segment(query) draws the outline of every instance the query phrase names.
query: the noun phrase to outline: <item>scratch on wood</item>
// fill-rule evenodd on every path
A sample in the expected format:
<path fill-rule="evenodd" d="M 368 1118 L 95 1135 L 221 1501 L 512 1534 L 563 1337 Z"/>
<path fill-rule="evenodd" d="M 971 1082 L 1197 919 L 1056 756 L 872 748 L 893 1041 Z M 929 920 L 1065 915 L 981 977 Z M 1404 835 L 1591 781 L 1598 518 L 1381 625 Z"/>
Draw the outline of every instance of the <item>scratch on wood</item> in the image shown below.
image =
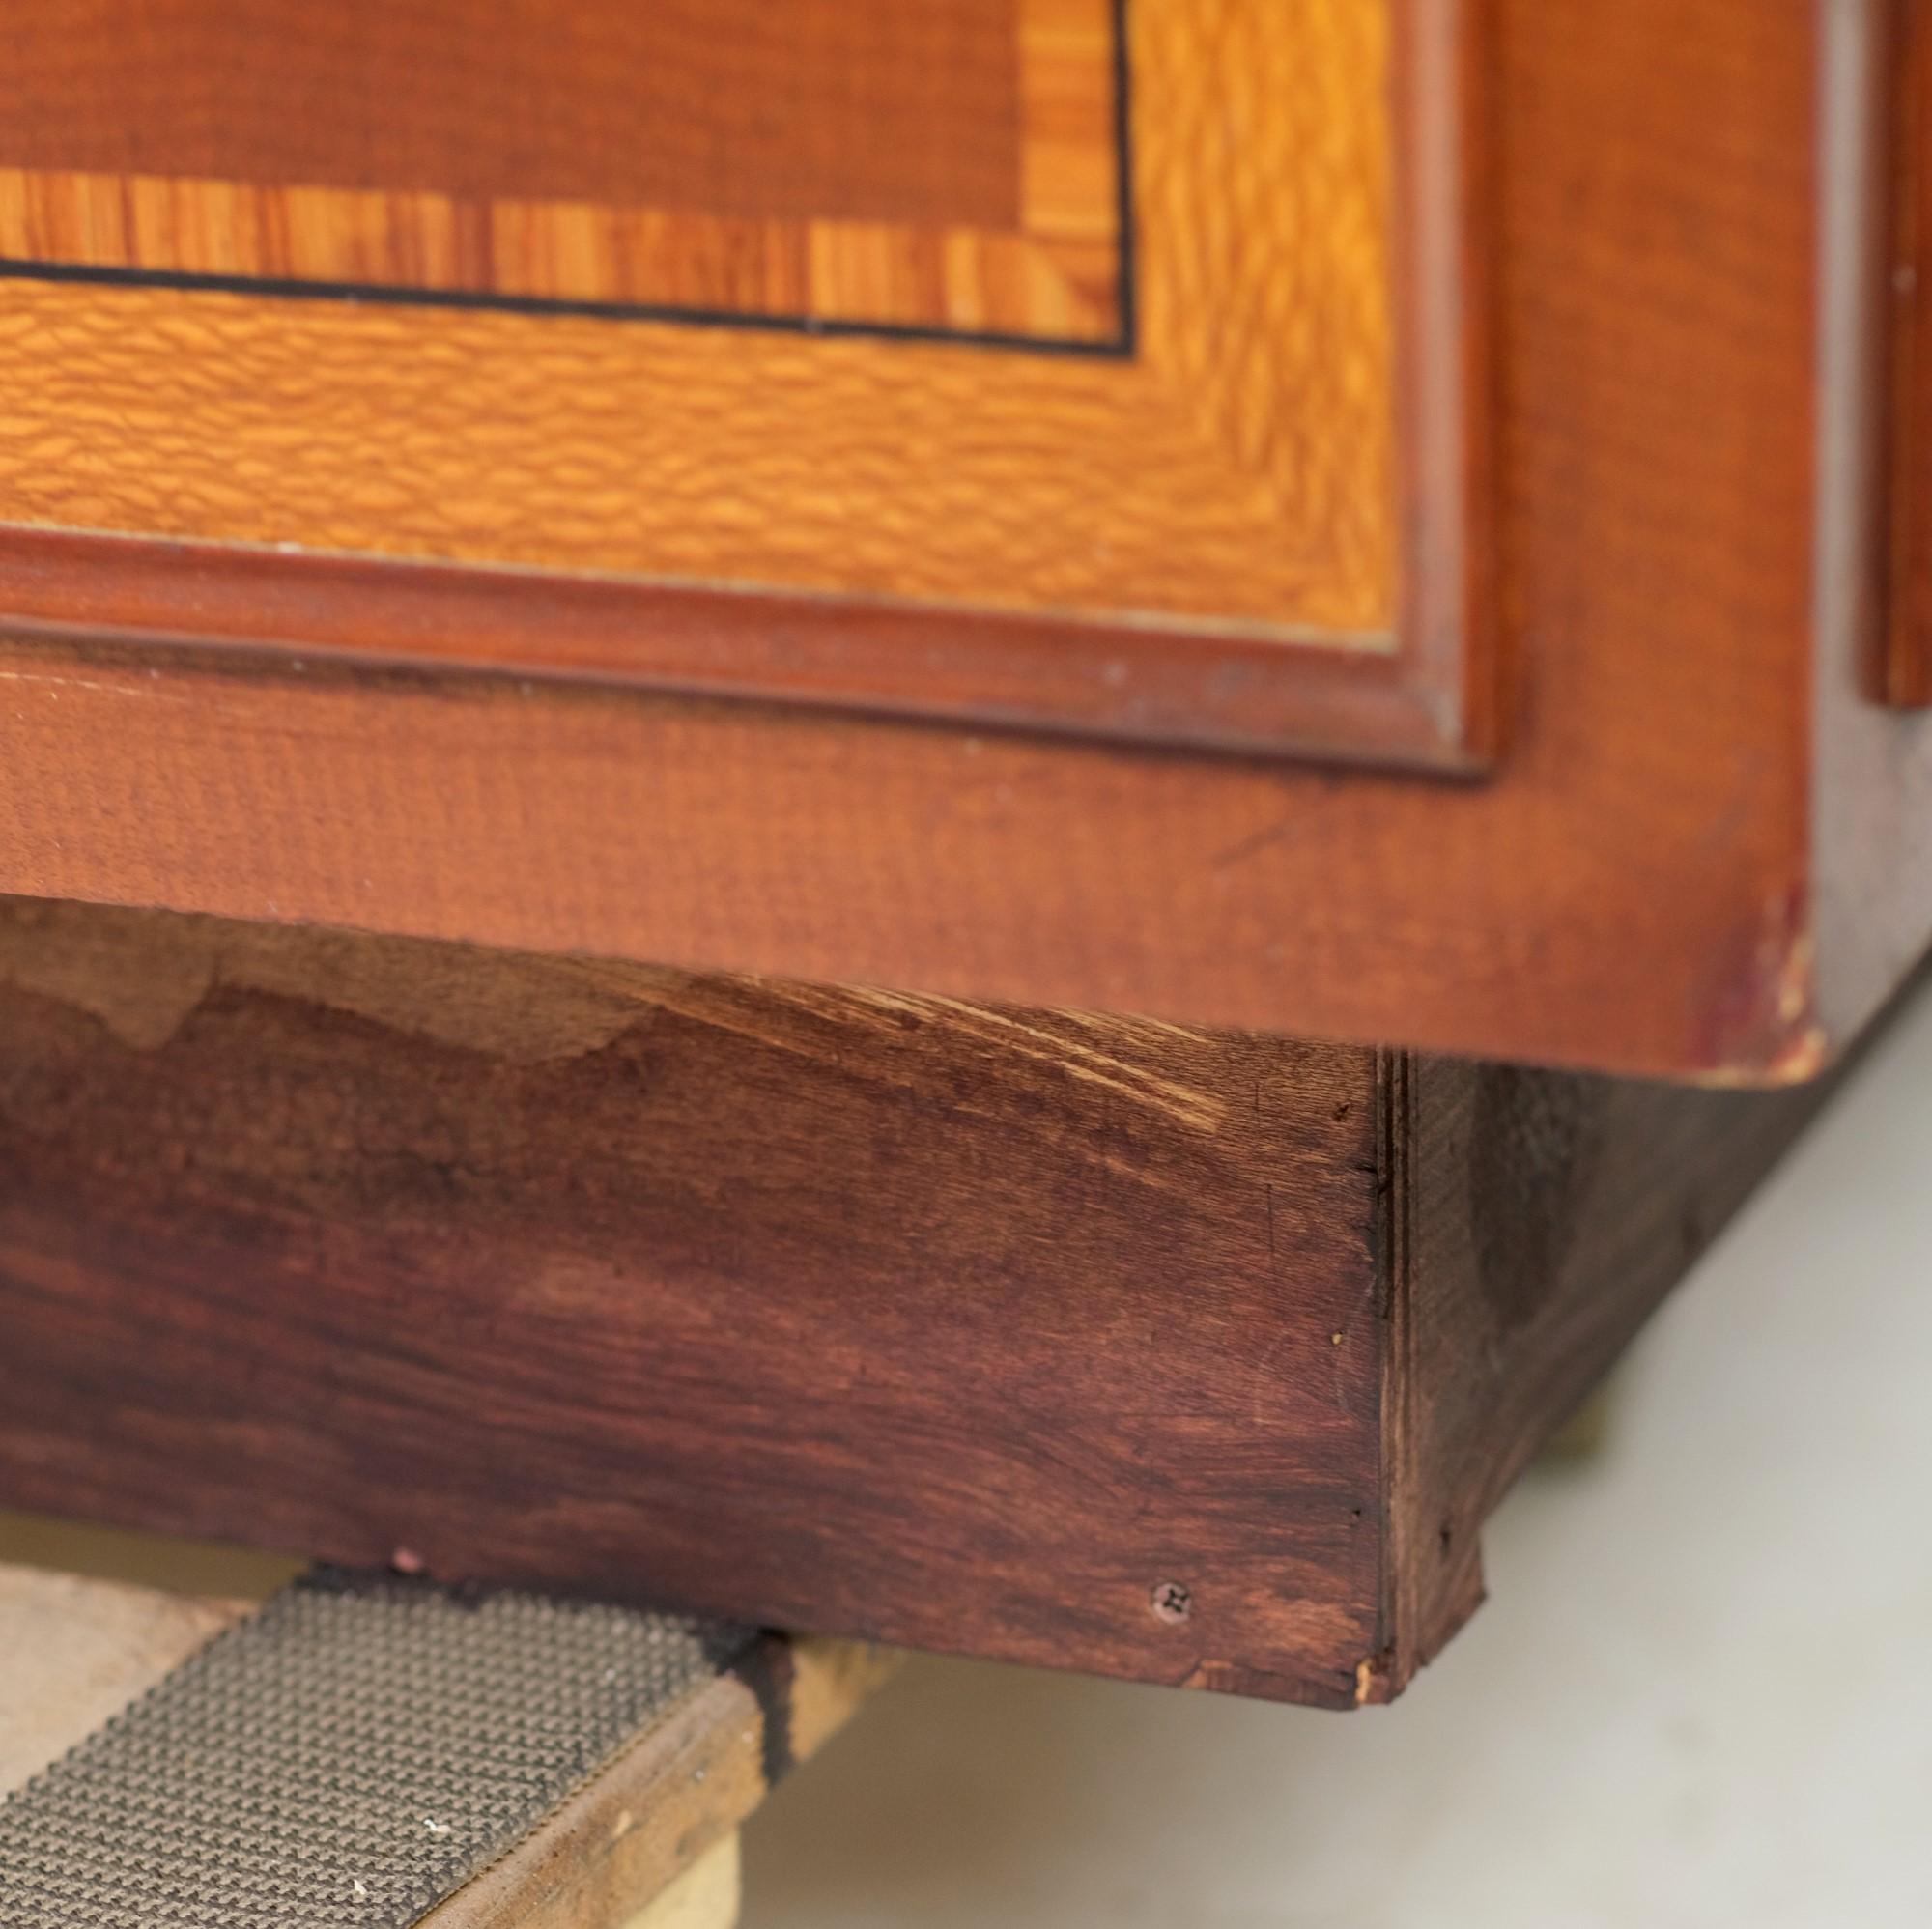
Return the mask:
<path fill-rule="evenodd" d="M 1005 1012 L 936 997 L 927 1002 L 964 1021 L 964 1029 L 998 1037 L 1004 1048 L 1064 1068 L 1069 1075 L 1101 1085 L 1163 1113 L 1197 1131 L 1218 1130 L 1226 1116 L 1225 1102 L 1215 1094 L 1161 1077 L 1059 1035 L 1033 1027 Z M 1016 1040 L 1038 1040 L 1047 1050 Z"/>
<path fill-rule="evenodd" d="M 1284 818 L 1262 828 L 1214 853 L 1210 861 L 1211 868 L 1218 871 L 1238 865 L 1279 841 L 1287 835 L 1292 819 Z"/>
<path fill-rule="evenodd" d="M 0 669 L 0 681 L 37 686 L 55 691 L 70 690 L 117 697 L 184 704 L 187 698 L 162 686 L 158 680 L 119 684 L 44 672 Z"/>

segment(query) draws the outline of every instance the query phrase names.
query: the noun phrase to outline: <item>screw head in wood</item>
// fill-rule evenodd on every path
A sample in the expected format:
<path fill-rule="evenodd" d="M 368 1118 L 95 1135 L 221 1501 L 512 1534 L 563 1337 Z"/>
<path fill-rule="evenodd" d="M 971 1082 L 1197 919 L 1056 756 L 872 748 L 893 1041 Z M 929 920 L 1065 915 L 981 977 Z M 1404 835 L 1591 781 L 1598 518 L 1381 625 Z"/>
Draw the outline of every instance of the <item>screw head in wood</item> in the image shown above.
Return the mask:
<path fill-rule="evenodd" d="M 1179 1581 L 1165 1580 L 1155 1584 L 1151 1593 L 1151 1608 L 1156 1619 L 1169 1624 L 1178 1624 L 1187 1620 L 1193 1611 L 1193 1597 L 1190 1589 Z"/>

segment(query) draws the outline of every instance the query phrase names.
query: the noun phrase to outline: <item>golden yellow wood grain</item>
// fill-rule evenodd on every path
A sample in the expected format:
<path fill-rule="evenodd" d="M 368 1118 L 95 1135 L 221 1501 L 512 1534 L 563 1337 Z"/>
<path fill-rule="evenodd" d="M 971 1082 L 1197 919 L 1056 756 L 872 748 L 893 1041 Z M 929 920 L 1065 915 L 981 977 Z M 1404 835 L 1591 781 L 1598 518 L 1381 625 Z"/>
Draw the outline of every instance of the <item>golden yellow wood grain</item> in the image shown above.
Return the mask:
<path fill-rule="evenodd" d="M 1016 0 L 1020 221 L 1009 228 L 817 216 L 810 219 L 692 208 L 509 197 L 476 198 L 417 184 L 393 189 L 10 165 L 0 137 L 0 258 L 148 273 L 318 283 L 993 333 L 1066 342 L 1112 342 L 1122 331 L 1119 146 L 1116 130 L 1116 11 L 1112 0 Z"/>
<path fill-rule="evenodd" d="M 1054 355 L 939 343 L 808 337 L 636 322 L 353 305 L 226 294 L 6 281 L 0 288 L 0 521 L 1078 613 L 1216 619 L 1385 644 L 1396 603 L 1388 0 L 1139 0 L 1131 17 L 1139 342 L 1133 359 Z M 1025 195 L 1031 218 L 1060 218 L 1059 172 L 1087 138 L 1094 101 L 1072 87 L 1062 120 L 1043 104 Z M 982 263 L 980 296 L 952 295 L 963 319 L 1006 312 Z M 1013 298 L 1035 309 L 1084 298 L 1043 285 Z M 999 273 L 1048 273 L 1023 261 Z"/>
<path fill-rule="evenodd" d="M 914 326 L 1076 343 L 1108 343 L 1119 333 L 1114 237 L 825 220 L 805 223 L 582 204 L 499 200 L 486 209 L 480 246 L 465 205 L 447 195 L 258 185 L 216 181 L 0 169 L 0 257 L 159 273 L 446 293 L 886 326 Z"/>

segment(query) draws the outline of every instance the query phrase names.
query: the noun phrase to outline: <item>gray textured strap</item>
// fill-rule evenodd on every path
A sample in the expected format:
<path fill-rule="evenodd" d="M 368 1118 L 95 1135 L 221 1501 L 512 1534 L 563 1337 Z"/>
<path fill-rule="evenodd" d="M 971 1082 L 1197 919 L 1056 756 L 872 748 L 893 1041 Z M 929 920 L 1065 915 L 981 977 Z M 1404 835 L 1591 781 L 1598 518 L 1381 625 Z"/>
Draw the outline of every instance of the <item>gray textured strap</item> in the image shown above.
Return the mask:
<path fill-rule="evenodd" d="M 522 1839 L 622 1746 L 752 1645 L 750 1630 L 510 1591 L 467 1595 L 413 1583 L 319 1574 L 301 1580 L 213 1643 L 0 1805 L 0 1925 L 12 1929 L 390 1929 L 412 1923 Z"/>

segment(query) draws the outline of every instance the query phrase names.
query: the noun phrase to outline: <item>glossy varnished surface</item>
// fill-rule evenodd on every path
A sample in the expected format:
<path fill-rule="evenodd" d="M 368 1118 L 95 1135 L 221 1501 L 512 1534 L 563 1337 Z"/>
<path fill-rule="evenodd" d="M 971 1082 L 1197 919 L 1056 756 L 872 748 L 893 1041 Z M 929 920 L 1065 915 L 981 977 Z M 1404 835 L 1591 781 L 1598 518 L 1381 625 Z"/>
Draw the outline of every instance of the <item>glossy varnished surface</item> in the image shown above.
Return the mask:
<path fill-rule="evenodd" d="M 392 590 L 390 642 L 440 663 L 519 663 L 548 636 L 580 691 L 530 678 L 375 674 L 323 667 L 321 655 L 380 642 L 357 585 L 260 555 L 226 571 L 164 549 L 117 567 L 79 540 L 38 533 L 4 543 L 17 625 L 6 648 L 0 883 L 8 888 L 860 981 L 1632 1069 L 1754 1079 L 1802 1075 L 1849 1039 L 1924 946 L 1932 909 L 1932 741 L 1922 718 L 1874 702 L 1863 607 L 1879 588 L 1868 384 L 1820 297 L 1879 336 L 1885 275 L 1862 279 L 1826 152 L 1870 140 L 1883 115 L 1882 61 L 1839 86 L 1809 10 L 1640 0 L 1616 8 L 1498 0 L 1483 32 L 1498 371 L 1492 477 L 1503 741 L 1486 782 L 1452 787 L 1267 761 L 1148 754 L 1025 737 L 621 694 L 636 635 L 602 584 L 552 602 L 527 582 Z M 859 702 L 882 665 L 910 666 L 936 712 L 980 723 L 1023 715 L 1029 667 L 1050 661 L 1062 718 L 1173 741 L 1194 686 L 1253 722 L 1247 660 L 1170 653 L 1160 673 L 1065 632 L 966 627 L 1016 675 L 997 703 L 962 670 L 961 631 L 923 632 L 897 609 L 678 595 L 660 607 L 658 675 L 688 691 L 742 647 L 745 690 Z M 8 310 L 15 412 L 62 403 L 0 448 L 5 487 L 67 522 L 134 484 L 129 445 L 222 418 L 225 376 L 192 342 L 174 359 L 196 402 L 184 427 L 71 312 L 36 309 L 40 292 Z M 293 482 L 265 460 L 210 481 L 233 512 L 299 526 Z M 1019 487 L 992 496 L 1015 555 L 1052 569 L 1057 526 Z M 484 451 L 491 388 L 456 355 L 445 431 Z M 1130 551 L 1134 569 L 1221 564 L 1174 521 Z M 354 440 L 386 411 L 327 369 L 313 375 Z M 935 571 L 963 550 L 895 551 L 903 523 L 863 522 L 857 554 L 916 553 Z M 256 318 L 223 308 L 218 347 L 268 371 Z M 368 496 L 406 532 L 422 505 L 409 472 Z M 846 414 L 868 391 L 852 343 L 828 343 Z M 1149 468 L 1208 514 L 1197 477 L 1149 441 Z M 217 637 L 233 654 L 162 653 L 130 644 L 158 635 Z M 588 519 L 622 507 L 619 475 L 571 498 Z M 932 349 L 960 401 L 987 363 Z M 47 348 L 93 382 L 42 383 Z M 1328 723 L 1359 746 L 1364 720 L 1345 706 Z M 1014 423 L 997 410 L 979 418 L 1003 448 Z M 282 653 L 247 654 L 251 620 Z"/>
<path fill-rule="evenodd" d="M 1886 537 L 1888 575 L 1874 667 L 1876 693 L 1894 704 L 1918 708 L 1932 702 L 1932 12 L 1919 0 L 1884 0 L 1873 9 L 1880 43 L 1869 57 L 1884 70 L 1889 119 L 1876 167 L 1886 191 L 1877 214 L 1877 246 L 1887 286 L 1884 337 L 1878 348 L 1889 391 L 1884 411 L 1887 458 Z"/>

